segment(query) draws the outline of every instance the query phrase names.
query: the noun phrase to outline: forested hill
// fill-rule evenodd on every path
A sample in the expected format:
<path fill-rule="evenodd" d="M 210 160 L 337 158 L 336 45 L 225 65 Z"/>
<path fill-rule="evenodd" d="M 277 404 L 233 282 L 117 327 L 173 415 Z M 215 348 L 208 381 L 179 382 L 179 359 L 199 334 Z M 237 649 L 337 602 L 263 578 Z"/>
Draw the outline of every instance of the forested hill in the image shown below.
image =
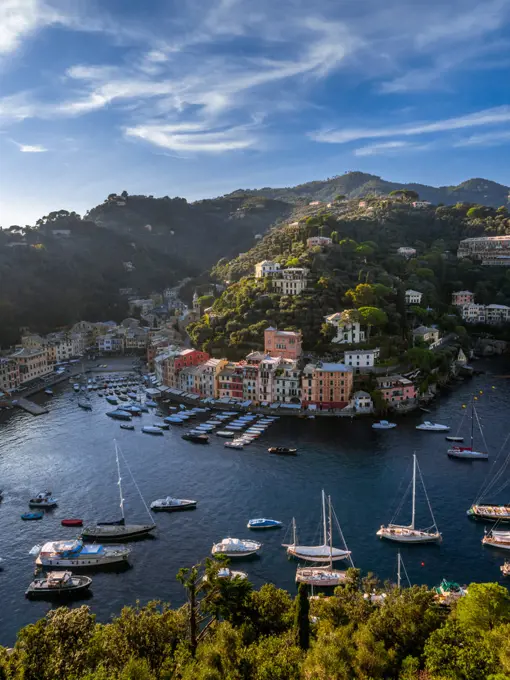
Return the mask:
<path fill-rule="evenodd" d="M 391 191 L 403 188 L 417 192 L 421 199 L 436 204 L 452 205 L 459 202 L 476 203 L 494 207 L 506 206 L 509 199 L 509 187 L 485 179 L 477 178 L 468 180 L 456 186 L 448 186 L 436 187 L 415 183 L 402 184 L 385 180 L 378 176 L 359 172 L 346 172 L 345 174 L 319 181 L 313 181 L 292 187 L 272 188 L 268 187 L 254 190 L 242 189 L 232 193 L 232 197 L 239 195 L 261 196 L 292 203 L 317 200 L 327 202 L 333 200 L 337 195 L 342 195 L 348 198 L 358 198 L 370 195 L 388 195 Z"/>
<path fill-rule="evenodd" d="M 187 329 L 196 344 L 216 354 L 239 357 L 262 346 L 264 328 L 269 325 L 302 330 L 305 349 L 322 353 L 331 351 L 328 335 L 323 326 L 325 316 L 349 308 L 377 309 L 365 323 L 373 326 L 382 335 L 376 342 L 386 344 L 386 358 L 397 356 L 408 347 L 410 329 L 404 302 L 404 291 L 410 288 L 424 293 L 422 304 L 416 312 L 418 322 L 427 324 L 436 323 L 446 331 L 454 330 L 459 320 L 448 315 L 455 311 L 450 305 L 452 291 L 466 288 L 474 291 L 478 302 L 510 304 L 510 280 L 504 267 L 484 268 L 468 260 L 457 260 L 456 251 L 460 239 L 473 236 L 510 233 L 510 219 L 506 208 L 471 207 L 463 205 L 415 209 L 409 202 L 373 199 L 361 210 L 357 201 L 336 202 L 328 209 L 325 205 L 297 208 L 287 223 L 273 229 L 248 252 L 232 260 L 221 259 L 211 273 L 216 279 L 230 281 L 230 286 L 214 301 L 212 312 Z M 284 266 L 309 268 L 308 289 L 300 295 L 282 296 L 272 292 L 269 279 L 254 279 L 254 264 L 265 259 L 274 260 Z M 307 238 L 317 235 L 332 237 L 332 246 L 307 248 Z M 396 253 L 400 246 L 416 247 L 417 257 L 407 261 Z"/>

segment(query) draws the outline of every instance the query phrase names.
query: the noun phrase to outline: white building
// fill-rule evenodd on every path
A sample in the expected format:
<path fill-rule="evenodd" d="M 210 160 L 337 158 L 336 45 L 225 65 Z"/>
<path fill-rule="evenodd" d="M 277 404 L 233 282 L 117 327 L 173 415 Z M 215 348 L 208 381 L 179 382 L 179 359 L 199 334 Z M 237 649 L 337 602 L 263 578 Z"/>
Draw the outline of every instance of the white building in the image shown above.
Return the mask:
<path fill-rule="evenodd" d="M 360 372 L 359 369 L 367 369 L 373 368 L 380 355 L 380 348 L 372 348 L 374 349 L 358 350 L 350 350 L 345 352 L 343 362 L 345 365 L 353 367 L 356 372 Z"/>
<path fill-rule="evenodd" d="M 473 303 L 462 305 L 461 310 L 461 315 L 463 319 L 468 323 L 486 323 L 486 306 L 484 305 Z"/>
<path fill-rule="evenodd" d="M 336 335 L 331 342 L 338 344 L 358 344 L 365 341 L 365 331 L 361 329 L 361 324 L 358 322 L 349 323 L 342 320 L 342 312 L 338 312 L 325 317 L 325 322 L 335 327 L 336 329 Z"/>
<path fill-rule="evenodd" d="M 332 245 L 332 239 L 328 237 L 320 236 L 314 236 L 316 237 L 311 237 L 307 239 L 307 247 L 309 248 L 317 246 L 327 246 Z"/>
<path fill-rule="evenodd" d="M 456 306 L 462 306 L 468 304 L 474 303 L 474 295 L 471 291 L 463 290 L 461 291 L 457 291 L 452 293 L 452 304 Z"/>
<path fill-rule="evenodd" d="M 470 238 L 460 241 L 457 256 L 459 258 L 469 257 L 475 260 L 482 261 L 482 264 L 493 265 L 510 265 L 510 236 L 483 237 Z"/>
<path fill-rule="evenodd" d="M 260 278 L 268 276 L 272 276 L 278 273 L 281 268 L 279 263 L 273 261 L 265 260 L 255 264 L 255 277 Z"/>
<path fill-rule="evenodd" d="M 307 277 L 309 270 L 306 268 L 288 268 L 280 271 L 278 278 L 273 278 L 272 284 L 274 291 L 282 295 L 294 295 L 302 293 L 307 285 Z"/>
<path fill-rule="evenodd" d="M 267 356 L 260 362 L 259 366 L 257 390 L 257 400 L 260 402 L 272 402 L 276 401 L 276 373 L 283 361 L 282 357 L 273 357 Z"/>
<path fill-rule="evenodd" d="M 420 304 L 422 299 L 423 294 L 421 292 L 410 289 L 405 291 L 405 300 L 406 304 L 410 305 L 415 304 Z"/>
<path fill-rule="evenodd" d="M 492 324 L 494 325 L 506 323 L 510 320 L 510 307 L 503 305 L 495 304 L 491 304 L 486 306 L 486 319 L 488 324 Z"/>
<path fill-rule="evenodd" d="M 299 369 L 298 362 L 294 360 L 283 358 L 276 372 L 275 387 L 275 392 L 274 397 L 275 401 L 285 403 L 299 403 L 301 396 L 301 373 Z"/>
<path fill-rule="evenodd" d="M 417 252 L 415 248 L 409 247 L 399 247 L 397 251 L 398 254 L 404 257 L 409 258 L 416 256 Z"/>
<path fill-rule="evenodd" d="M 412 204 L 413 208 L 418 208 L 418 209 L 430 207 L 431 203 L 427 201 L 414 201 Z"/>
<path fill-rule="evenodd" d="M 357 413 L 364 413 L 368 414 L 373 412 L 374 408 L 373 402 L 370 394 L 364 391 L 356 391 L 353 395 L 350 401 L 349 407 L 353 409 Z"/>

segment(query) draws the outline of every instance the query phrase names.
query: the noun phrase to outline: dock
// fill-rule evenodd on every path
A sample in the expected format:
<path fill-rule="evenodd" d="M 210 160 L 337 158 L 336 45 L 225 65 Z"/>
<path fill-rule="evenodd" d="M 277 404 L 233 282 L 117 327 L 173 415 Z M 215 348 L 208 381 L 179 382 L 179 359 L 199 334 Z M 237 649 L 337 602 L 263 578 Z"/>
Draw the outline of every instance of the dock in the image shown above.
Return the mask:
<path fill-rule="evenodd" d="M 45 408 L 23 397 L 16 400 L 16 405 L 26 411 L 33 415 L 40 415 L 48 413 L 48 409 Z"/>

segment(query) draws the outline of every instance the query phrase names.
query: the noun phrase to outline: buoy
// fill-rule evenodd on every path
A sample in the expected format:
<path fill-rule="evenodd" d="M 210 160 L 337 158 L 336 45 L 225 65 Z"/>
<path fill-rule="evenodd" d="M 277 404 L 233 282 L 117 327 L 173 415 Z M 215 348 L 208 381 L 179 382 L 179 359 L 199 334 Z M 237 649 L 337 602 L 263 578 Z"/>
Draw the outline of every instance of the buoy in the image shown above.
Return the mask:
<path fill-rule="evenodd" d="M 474 400 L 478 400 L 478 396 L 477 398 L 475 395 Z"/>
<path fill-rule="evenodd" d="M 421 562 L 421 565 L 422 567 L 426 565 L 425 564 L 424 562 Z"/>
<path fill-rule="evenodd" d="M 464 405 L 463 403 L 462 408 L 464 408 L 465 410 L 466 406 L 465 403 Z"/>
<path fill-rule="evenodd" d="M 483 392 L 484 391 L 480 390 L 479 394 L 483 394 Z"/>

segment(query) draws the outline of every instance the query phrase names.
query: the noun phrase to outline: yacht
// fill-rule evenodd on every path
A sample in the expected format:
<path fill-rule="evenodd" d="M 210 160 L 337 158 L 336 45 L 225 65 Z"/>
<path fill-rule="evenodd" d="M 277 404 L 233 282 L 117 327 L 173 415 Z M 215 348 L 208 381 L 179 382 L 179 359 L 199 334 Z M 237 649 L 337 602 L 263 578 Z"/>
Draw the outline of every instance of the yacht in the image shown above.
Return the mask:
<path fill-rule="evenodd" d="M 477 519 L 496 522 L 503 521 L 501 522 L 506 522 L 510 521 L 510 505 L 473 504 L 467 512 L 468 516 Z"/>
<path fill-rule="evenodd" d="M 197 500 L 181 499 L 177 499 L 169 496 L 165 498 L 153 501 L 150 506 L 151 510 L 156 511 L 164 511 L 168 512 L 192 509 L 196 508 L 197 504 Z"/>
<path fill-rule="evenodd" d="M 442 432 L 446 432 L 450 430 L 450 427 L 446 425 L 435 423 L 429 421 L 425 421 L 419 425 L 414 429 L 422 431 Z"/>
<path fill-rule="evenodd" d="M 85 545 L 81 539 L 76 540 L 52 541 L 45 543 L 42 547 L 37 546 L 31 550 L 31 554 L 37 553 L 36 564 L 42 567 L 70 567 L 89 568 L 122 562 L 127 562 L 131 549 L 121 545 L 109 547 L 97 544 Z"/>
<path fill-rule="evenodd" d="M 48 396 L 53 396 L 53 390 L 52 390 L 49 388 L 48 388 L 44 390 L 44 393 Z"/>
<path fill-rule="evenodd" d="M 213 545 L 212 550 L 212 554 L 215 555 L 221 554 L 230 557 L 243 557 L 256 554 L 263 544 L 252 540 L 233 538 L 228 537 Z"/>
<path fill-rule="evenodd" d="M 381 430 L 387 430 L 395 428 L 397 425 L 394 423 L 390 422 L 386 420 L 382 420 L 380 421 L 372 424 L 372 429 Z"/>
<path fill-rule="evenodd" d="M 56 507 L 58 503 L 57 499 L 52 497 L 51 491 L 45 491 L 39 493 L 34 497 L 29 500 L 29 507 L 42 508 L 51 508 Z"/>
<path fill-rule="evenodd" d="M 69 595 L 88 590 L 92 582 L 92 578 L 85 576 L 74 575 L 69 571 L 59 571 L 55 572 L 48 572 L 45 576 L 38 578 L 31 582 L 25 593 L 26 597 L 31 598 L 29 597 L 60 595 Z"/>
<path fill-rule="evenodd" d="M 482 544 L 506 550 L 510 550 L 510 531 L 497 531 L 492 529 L 484 535 L 482 540 Z"/>
<path fill-rule="evenodd" d="M 251 519 L 248 521 L 247 528 L 252 529 L 261 529 L 282 528 L 282 522 L 274 519 L 258 518 L 260 519 Z"/>

